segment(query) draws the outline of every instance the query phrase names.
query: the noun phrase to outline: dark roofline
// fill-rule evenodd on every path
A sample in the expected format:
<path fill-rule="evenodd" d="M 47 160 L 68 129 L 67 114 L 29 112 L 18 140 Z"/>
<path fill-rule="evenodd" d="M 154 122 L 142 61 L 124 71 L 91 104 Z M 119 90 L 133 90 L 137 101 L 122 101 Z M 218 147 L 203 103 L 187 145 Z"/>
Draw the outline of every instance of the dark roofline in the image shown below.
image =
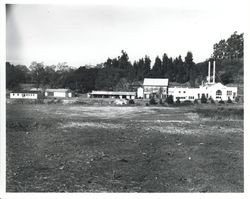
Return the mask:
<path fill-rule="evenodd" d="M 37 93 L 38 94 L 43 92 L 39 91 L 26 91 L 22 90 L 24 91 L 13 91 L 9 93 L 35 93 L 36 94 Z"/>

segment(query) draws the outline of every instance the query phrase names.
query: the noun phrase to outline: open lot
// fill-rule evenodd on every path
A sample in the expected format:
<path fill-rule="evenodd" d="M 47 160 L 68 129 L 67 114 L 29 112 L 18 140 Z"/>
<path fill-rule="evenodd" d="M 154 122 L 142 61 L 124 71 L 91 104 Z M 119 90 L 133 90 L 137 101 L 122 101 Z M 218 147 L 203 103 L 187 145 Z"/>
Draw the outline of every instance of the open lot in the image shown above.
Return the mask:
<path fill-rule="evenodd" d="M 7 192 L 243 192 L 243 174 L 243 106 L 234 106 L 202 105 L 183 107 L 158 107 L 130 106 L 126 107 L 106 106 L 93 106 L 48 104 L 7 104 L 6 124 L 7 132 Z"/>

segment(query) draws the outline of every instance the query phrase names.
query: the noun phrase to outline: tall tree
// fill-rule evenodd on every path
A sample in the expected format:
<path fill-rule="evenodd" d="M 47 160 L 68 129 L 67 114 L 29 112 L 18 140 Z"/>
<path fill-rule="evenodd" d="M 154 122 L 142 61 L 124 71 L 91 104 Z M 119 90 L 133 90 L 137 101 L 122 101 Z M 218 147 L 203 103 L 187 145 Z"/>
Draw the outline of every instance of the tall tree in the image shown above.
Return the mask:
<path fill-rule="evenodd" d="M 162 62 L 160 58 L 159 57 L 158 55 L 155 59 L 155 63 L 154 64 L 151 73 L 152 71 L 151 75 L 154 77 L 160 78 L 163 77 Z"/>
<path fill-rule="evenodd" d="M 196 74 L 195 63 L 193 61 L 193 56 L 192 52 L 188 51 L 190 52 L 187 52 L 187 54 L 185 58 L 185 67 L 187 68 L 188 74 L 188 79 L 191 86 L 194 87 L 195 85 L 195 80 Z"/>
<path fill-rule="evenodd" d="M 149 56 L 146 55 L 144 59 L 144 63 L 143 76 L 144 78 L 148 76 L 150 72 L 151 68 L 151 61 L 149 57 Z"/>
<path fill-rule="evenodd" d="M 11 89 L 18 89 L 19 84 L 21 83 L 25 83 L 27 82 L 27 78 L 29 71 L 26 66 L 13 66 L 15 65 L 8 63 L 10 62 L 6 62 L 6 88 Z"/>
<path fill-rule="evenodd" d="M 36 85 L 37 88 L 39 88 L 39 87 L 44 85 L 45 75 L 44 65 L 43 62 L 37 63 L 39 62 L 32 62 L 30 66 L 31 73 L 32 79 L 32 80 Z"/>
<path fill-rule="evenodd" d="M 237 32 L 235 32 L 226 40 L 224 39 L 219 41 L 219 43 L 214 44 L 213 58 L 218 59 L 234 59 L 243 58 L 244 54 L 244 42 L 243 33 L 241 34 L 237 34 Z"/>

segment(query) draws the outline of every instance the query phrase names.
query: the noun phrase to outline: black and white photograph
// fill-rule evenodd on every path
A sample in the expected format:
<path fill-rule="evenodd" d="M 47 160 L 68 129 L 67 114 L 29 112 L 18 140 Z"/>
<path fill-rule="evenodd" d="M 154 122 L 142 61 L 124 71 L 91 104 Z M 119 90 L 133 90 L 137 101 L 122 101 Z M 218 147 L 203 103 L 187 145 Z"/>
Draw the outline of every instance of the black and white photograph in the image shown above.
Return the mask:
<path fill-rule="evenodd" d="M 6 152 L 6 193 L 171 193 L 245 193 L 244 168 L 244 104 L 246 100 L 244 96 L 244 42 L 246 30 L 244 0 L 180 1 L 163 2 L 143 1 L 123 3 L 109 2 L 73 4 L 48 3 L 44 4 L 5 3 L 6 25 L 6 56 L 4 62 L 5 66 L 5 80 Z"/>

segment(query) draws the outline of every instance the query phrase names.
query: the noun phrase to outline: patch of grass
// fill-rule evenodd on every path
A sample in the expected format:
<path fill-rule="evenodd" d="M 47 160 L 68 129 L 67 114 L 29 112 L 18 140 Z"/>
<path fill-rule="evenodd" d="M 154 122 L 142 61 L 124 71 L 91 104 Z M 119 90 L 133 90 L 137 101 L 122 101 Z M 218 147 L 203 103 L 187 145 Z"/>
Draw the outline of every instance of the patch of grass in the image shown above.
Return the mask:
<path fill-rule="evenodd" d="M 196 112 L 202 117 L 210 118 L 215 119 L 242 119 L 243 121 L 244 116 L 244 112 L 243 108 L 236 108 L 218 107 L 215 107 L 211 108 L 198 108 L 194 111 Z"/>

